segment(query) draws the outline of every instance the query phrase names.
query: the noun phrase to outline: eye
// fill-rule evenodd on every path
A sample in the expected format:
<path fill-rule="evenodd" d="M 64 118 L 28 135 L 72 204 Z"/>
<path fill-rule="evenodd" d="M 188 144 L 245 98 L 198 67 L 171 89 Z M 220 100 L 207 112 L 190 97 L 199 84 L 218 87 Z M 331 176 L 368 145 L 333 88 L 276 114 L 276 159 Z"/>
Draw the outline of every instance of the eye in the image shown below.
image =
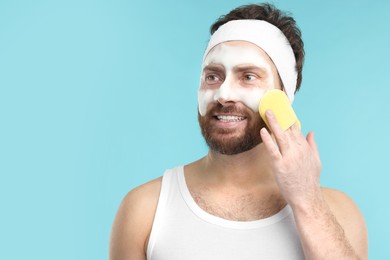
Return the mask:
<path fill-rule="evenodd" d="M 257 79 L 258 77 L 256 75 L 252 74 L 246 74 L 243 76 L 243 80 L 246 81 L 253 81 Z"/>
<path fill-rule="evenodd" d="M 207 76 L 206 74 L 205 80 L 207 84 L 215 84 L 221 81 L 220 77 L 218 75 L 214 74 L 208 74 Z"/>

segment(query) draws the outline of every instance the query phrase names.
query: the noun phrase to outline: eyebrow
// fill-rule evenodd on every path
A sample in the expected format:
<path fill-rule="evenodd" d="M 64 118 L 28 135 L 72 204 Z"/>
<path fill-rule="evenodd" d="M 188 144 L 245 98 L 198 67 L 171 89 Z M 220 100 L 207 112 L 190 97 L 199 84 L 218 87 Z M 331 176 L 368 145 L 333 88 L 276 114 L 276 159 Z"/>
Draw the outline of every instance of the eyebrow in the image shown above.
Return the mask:
<path fill-rule="evenodd" d="M 245 65 L 241 66 L 239 65 L 235 67 L 234 66 L 233 70 L 238 72 L 247 71 L 260 71 L 262 73 L 266 73 L 267 70 L 264 68 L 252 65 Z"/>
<path fill-rule="evenodd" d="M 203 70 L 204 71 L 209 71 L 221 73 L 225 71 L 226 70 L 222 67 L 217 65 L 208 65 L 204 67 Z"/>
<path fill-rule="evenodd" d="M 252 71 L 256 71 L 266 75 L 267 71 L 265 68 L 264 68 L 253 65 L 238 65 L 233 68 L 233 69 L 235 72 Z M 225 71 L 224 67 L 219 65 L 213 64 L 212 64 L 205 66 L 203 69 L 203 71 L 209 71 L 219 73 L 224 73 Z"/>

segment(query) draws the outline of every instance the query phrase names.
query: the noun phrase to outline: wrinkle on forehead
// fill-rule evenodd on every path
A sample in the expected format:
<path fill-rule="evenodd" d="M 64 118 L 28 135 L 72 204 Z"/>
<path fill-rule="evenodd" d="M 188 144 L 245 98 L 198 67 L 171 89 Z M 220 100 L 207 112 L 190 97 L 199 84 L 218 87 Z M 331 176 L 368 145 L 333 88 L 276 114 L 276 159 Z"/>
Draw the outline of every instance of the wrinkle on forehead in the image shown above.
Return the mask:
<path fill-rule="evenodd" d="M 221 43 L 212 48 L 208 54 L 207 54 L 203 63 L 202 69 L 209 65 L 214 64 L 222 65 L 227 69 L 231 69 L 235 66 L 246 65 L 252 65 L 266 70 L 271 72 L 271 67 L 274 66 L 273 62 L 265 52 L 259 47 L 252 43 L 247 42 L 243 41 L 233 41 Z"/>

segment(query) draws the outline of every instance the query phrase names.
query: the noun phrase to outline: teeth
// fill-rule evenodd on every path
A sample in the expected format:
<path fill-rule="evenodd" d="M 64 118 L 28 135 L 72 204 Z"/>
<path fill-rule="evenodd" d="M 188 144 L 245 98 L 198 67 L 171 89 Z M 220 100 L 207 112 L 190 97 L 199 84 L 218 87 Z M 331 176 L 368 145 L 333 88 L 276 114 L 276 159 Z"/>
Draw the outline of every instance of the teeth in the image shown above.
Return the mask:
<path fill-rule="evenodd" d="M 224 121 L 227 122 L 234 122 L 243 120 L 246 118 L 239 116 L 217 116 L 218 120 Z"/>

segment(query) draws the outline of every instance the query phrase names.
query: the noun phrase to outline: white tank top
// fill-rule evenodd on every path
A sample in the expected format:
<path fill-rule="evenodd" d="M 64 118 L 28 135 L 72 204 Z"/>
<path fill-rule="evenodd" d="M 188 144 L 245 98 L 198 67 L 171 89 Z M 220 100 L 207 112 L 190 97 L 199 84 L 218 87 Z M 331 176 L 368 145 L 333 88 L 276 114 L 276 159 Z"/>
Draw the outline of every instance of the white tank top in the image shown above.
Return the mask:
<path fill-rule="evenodd" d="M 300 242 L 291 208 L 287 206 L 276 214 L 270 217 L 253 221 L 231 221 L 210 214 L 199 207 L 192 197 L 185 182 L 183 167 L 181 166 L 164 172 L 160 195 L 147 249 L 147 260 L 235 260 L 268 259 L 288 260 L 305 259 Z"/>

